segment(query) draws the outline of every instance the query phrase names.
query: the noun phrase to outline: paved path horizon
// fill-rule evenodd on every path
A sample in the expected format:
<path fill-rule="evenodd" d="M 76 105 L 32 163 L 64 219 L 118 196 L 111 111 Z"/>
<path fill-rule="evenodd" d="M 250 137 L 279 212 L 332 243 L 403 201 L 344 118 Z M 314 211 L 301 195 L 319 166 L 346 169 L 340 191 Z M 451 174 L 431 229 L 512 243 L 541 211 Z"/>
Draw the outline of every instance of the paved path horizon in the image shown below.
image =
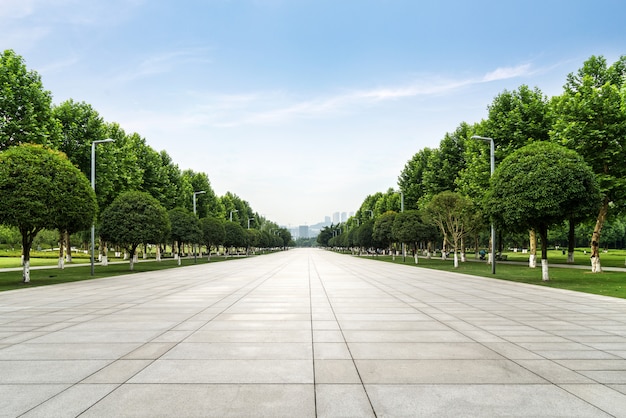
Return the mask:
<path fill-rule="evenodd" d="M 226 263 L 211 263 L 188 267 L 5 292 L 0 293 L 0 417 L 122 417 L 126 416 L 201 417 L 265 417 L 535 416 L 626 417 L 626 300 L 374 261 L 315 249 L 300 249 Z"/>

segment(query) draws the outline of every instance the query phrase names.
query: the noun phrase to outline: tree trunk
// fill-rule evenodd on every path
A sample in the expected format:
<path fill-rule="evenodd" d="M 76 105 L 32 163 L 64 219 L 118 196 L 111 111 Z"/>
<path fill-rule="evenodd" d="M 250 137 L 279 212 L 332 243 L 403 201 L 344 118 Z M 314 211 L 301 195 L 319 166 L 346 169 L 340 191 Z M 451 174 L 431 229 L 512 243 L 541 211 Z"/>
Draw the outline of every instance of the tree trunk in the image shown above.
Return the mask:
<path fill-rule="evenodd" d="M 474 242 L 474 257 L 475 259 L 479 259 L 479 239 L 478 235 L 475 235 Z"/>
<path fill-rule="evenodd" d="M 574 262 L 575 236 L 575 224 L 574 222 L 571 218 L 569 221 L 568 248 L 568 252 L 567 263 L 569 264 L 573 264 Z"/>
<path fill-rule="evenodd" d="M 60 269 L 64 269 L 64 236 L 63 232 L 59 231 L 59 249 L 58 268 Z"/>
<path fill-rule="evenodd" d="M 22 249 L 23 271 L 23 283 L 30 283 L 30 251 L 34 238 L 41 229 L 37 229 L 33 231 L 23 230 L 20 231 L 22 235 Z"/>
<path fill-rule="evenodd" d="M 65 244 L 66 252 L 66 262 L 71 264 L 72 260 L 71 245 L 69 232 L 67 230 L 64 232 L 66 245 Z"/>
<path fill-rule="evenodd" d="M 607 216 L 609 202 L 608 197 L 605 197 L 600 208 L 595 227 L 592 235 L 591 246 L 591 259 L 592 273 L 598 273 L 602 271 L 601 266 L 600 259 L 599 244 L 602 228 Z"/>
<path fill-rule="evenodd" d="M 108 266 L 108 252 L 107 243 L 100 238 L 99 241 L 99 251 L 101 255 L 101 266 Z"/>
<path fill-rule="evenodd" d="M 143 251 L 143 257 L 142 257 L 145 261 L 148 257 L 148 249 L 147 244 L 144 244 Z"/>
<path fill-rule="evenodd" d="M 529 267 L 532 268 L 536 268 L 536 258 L 537 244 L 537 240 L 535 231 L 532 229 L 530 230 L 529 231 L 530 252 L 529 259 Z"/>
<path fill-rule="evenodd" d="M 549 281 L 548 268 L 547 250 L 548 246 L 547 231 L 547 227 L 540 227 L 539 233 L 542 247 L 541 255 L 542 275 L 542 281 Z"/>
<path fill-rule="evenodd" d="M 157 244 L 156 247 L 156 261 L 159 262 L 161 261 L 161 248 L 160 244 Z"/>
<path fill-rule="evenodd" d="M 458 246 L 456 242 L 454 244 L 454 264 L 454 268 L 458 268 L 459 264 L 458 255 L 458 250 L 457 246 Z"/>
<path fill-rule="evenodd" d="M 442 257 L 441 255 L 442 260 L 447 260 L 447 240 L 445 236 L 444 237 L 444 238 L 442 246 Z"/>
<path fill-rule="evenodd" d="M 466 262 L 465 246 L 464 239 L 462 236 L 461 241 L 461 245 L 460 252 L 461 262 Z"/>

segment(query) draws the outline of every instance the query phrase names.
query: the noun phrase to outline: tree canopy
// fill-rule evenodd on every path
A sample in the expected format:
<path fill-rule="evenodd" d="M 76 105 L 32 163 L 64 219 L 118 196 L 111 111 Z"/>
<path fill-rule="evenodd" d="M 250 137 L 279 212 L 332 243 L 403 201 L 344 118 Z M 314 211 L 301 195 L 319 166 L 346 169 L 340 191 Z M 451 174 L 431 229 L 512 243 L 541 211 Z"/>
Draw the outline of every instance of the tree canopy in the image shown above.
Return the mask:
<path fill-rule="evenodd" d="M 32 144 L 24 144 L 17 146 L 13 146 L 0 153 L 0 224 L 18 227 L 22 237 L 22 245 L 25 264 L 23 278 L 25 282 L 29 282 L 29 254 L 32 243 L 38 232 L 45 228 L 50 229 L 58 228 L 72 230 L 77 230 L 89 227 L 93 222 L 96 211 L 96 202 L 94 193 L 87 178 L 71 163 L 63 153 Z"/>
<path fill-rule="evenodd" d="M 499 227 L 512 231 L 521 232 L 533 227 L 539 234 L 542 244 L 542 265 L 546 263 L 544 280 L 547 280 L 547 255 L 547 232 L 550 227 L 564 221 L 573 213 L 593 213 L 599 205 L 599 191 L 593 171 L 576 152 L 551 142 L 536 142 L 521 148 L 509 155 L 497 168 L 493 176 L 491 188 L 487 197 L 485 210 Z"/>
<path fill-rule="evenodd" d="M 100 232 L 102 239 L 126 249 L 130 255 L 130 269 L 133 270 L 133 260 L 136 249 L 139 245 L 151 243 L 156 244 L 164 242 L 170 232 L 170 221 L 166 210 L 155 198 L 144 192 L 131 191 L 120 194 L 112 204 L 103 211 Z"/>

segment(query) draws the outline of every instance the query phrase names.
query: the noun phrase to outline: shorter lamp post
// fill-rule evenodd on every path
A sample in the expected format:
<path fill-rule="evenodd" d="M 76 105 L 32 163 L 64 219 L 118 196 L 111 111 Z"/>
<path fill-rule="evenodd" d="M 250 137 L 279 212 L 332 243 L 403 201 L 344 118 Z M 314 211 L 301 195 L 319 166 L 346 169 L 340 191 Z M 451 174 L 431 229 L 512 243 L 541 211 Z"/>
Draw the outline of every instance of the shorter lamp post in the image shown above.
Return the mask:
<path fill-rule="evenodd" d="M 201 191 L 193 192 L 193 211 L 195 217 L 196 215 L 196 197 L 197 195 L 206 193 L 207 192 L 203 190 Z M 197 255 L 196 244 L 195 242 L 193 247 L 194 255 L 194 263 L 197 263 Z"/>
<path fill-rule="evenodd" d="M 230 215 L 229 217 L 231 223 L 233 218 L 233 213 L 236 212 L 238 212 L 238 210 L 233 210 L 231 212 L 230 210 Z"/>
<path fill-rule="evenodd" d="M 495 169 L 495 144 L 492 138 L 474 135 L 470 138 L 485 141 L 490 143 L 490 175 L 493 176 Z M 492 274 L 496 274 L 496 239 L 494 223 L 491 221 L 491 254 Z"/>
<path fill-rule="evenodd" d="M 95 148 L 97 144 L 102 143 L 114 142 L 116 139 L 108 138 L 103 140 L 94 140 L 91 144 L 91 185 L 95 193 Z M 92 222 L 91 233 L 91 276 L 95 275 L 94 274 L 94 253 L 95 243 L 95 224 Z"/>

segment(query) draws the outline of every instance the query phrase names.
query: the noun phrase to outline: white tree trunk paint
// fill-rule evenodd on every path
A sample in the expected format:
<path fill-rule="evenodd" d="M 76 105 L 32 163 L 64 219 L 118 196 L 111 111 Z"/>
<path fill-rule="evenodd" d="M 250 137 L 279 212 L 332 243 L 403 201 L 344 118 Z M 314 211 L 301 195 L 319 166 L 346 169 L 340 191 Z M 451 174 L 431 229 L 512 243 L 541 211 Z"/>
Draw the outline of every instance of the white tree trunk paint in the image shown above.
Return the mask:
<path fill-rule="evenodd" d="M 102 255 L 101 265 L 104 266 L 108 266 L 108 256 L 106 255 Z"/>
<path fill-rule="evenodd" d="M 536 260 L 536 254 L 530 254 L 529 257 L 529 267 L 532 268 L 536 268 L 537 265 Z"/>
<path fill-rule="evenodd" d="M 67 263 L 71 263 L 72 262 L 72 258 L 71 247 L 70 237 L 69 233 L 65 232 L 64 234 L 65 240 L 66 245 L 65 246 L 66 252 L 65 250 L 66 256 L 66 261 Z"/>
<path fill-rule="evenodd" d="M 454 254 L 454 267 L 457 268 L 458 268 L 459 263 L 457 251 L 455 249 Z"/>
<path fill-rule="evenodd" d="M 161 250 L 160 245 L 157 245 L 156 250 L 156 261 L 158 262 L 162 261 L 161 258 Z"/>
<path fill-rule="evenodd" d="M 58 258 L 58 268 L 60 269 L 64 269 L 64 256 L 63 258 L 62 256 Z"/>
<path fill-rule="evenodd" d="M 573 264 L 575 262 L 574 259 L 574 252 L 568 252 L 567 263 L 569 264 Z"/>
<path fill-rule="evenodd" d="M 29 283 L 30 281 L 30 261 L 24 261 L 23 264 L 23 282 L 25 283 Z"/>
<path fill-rule="evenodd" d="M 466 262 L 466 254 L 463 250 L 461 253 L 461 262 L 464 262 L 462 263 Z"/>
<path fill-rule="evenodd" d="M 414 254 L 415 264 L 419 264 L 418 257 L 418 255 L 417 250 Z"/>
<path fill-rule="evenodd" d="M 541 259 L 542 271 L 542 280 L 545 281 L 549 281 L 548 268 L 548 260 L 546 259 Z"/>
<path fill-rule="evenodd" d="M 602 272 L 600 258 L 598 257 L 591 257 L 592 274 L 593 273 L 598 273 Z"/>

